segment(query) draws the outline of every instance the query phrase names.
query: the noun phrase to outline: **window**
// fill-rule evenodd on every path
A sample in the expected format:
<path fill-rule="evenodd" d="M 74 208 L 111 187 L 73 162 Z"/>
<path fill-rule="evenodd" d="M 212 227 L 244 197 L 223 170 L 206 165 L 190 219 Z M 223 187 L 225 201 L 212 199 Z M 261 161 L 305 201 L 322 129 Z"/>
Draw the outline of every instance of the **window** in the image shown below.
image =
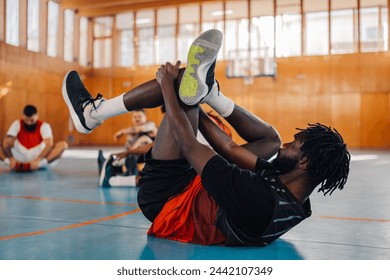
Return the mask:
<path fill-rule="evenodd" d="M 103 37 L 107 37 L 112 35 L 112 28 L 113 22 L 111 17 L 100 17 L 95 19 L 94 30 L 94 34 L 95 38 Z"/>
<path fill-rule="evenodd" d="M 309 1 L 305 0 L 303 8 L 304 12 L 305 26 L 305 43 L 304 54 L 309 55 L 327 55 L 329 52 L 329 15 L 328 8 L 329 10 L 328 0 L 323 0 Z"/>
<path fill-rule="evenodd" d="M 238 29 L 238 22 L 235 20 L 227 20 L 226 23 L 226 32 L 224 36 L 225 36 L 225 48 L 228 60 L 230 58 L 233 52 L 239 48 L 238 45 L 238 33 L 237 35 Z"/>
<path fill-rule="evenodd" d="M 336 54 L 351 53 L 355 51 L 354 40 L 354 14 L 352 9 L 347 10 L 337 10 L 331 12 L 331 44 L 332 48 L 331 53 Z"/>
<path fill-rule="evenodd" d="M 112 40 L 110 39 L 98 39 L 100 40 L 95 40 L 94 45 L 94 67 L 97 68 L 110 67 L 112 64 L 111 54 L 112 44 Z"/>
<path fill-rule="evenodd" d="M 329 43 L 328 36 L 329 32 L 328 27 L 328 12 L 313 12 L 309 13 L 306 13 L 305 18 L 306 18 L 306 22 L 305 55 L 327 55 L 329 51 Z"/>
<path fill-rule="evenodd" d="M 273 0 L 252 0 L 251 5 L 252 14 L 251 40 L 251 49 L 267 48 L 269 55 L 273 56 L 274 42 L 274 13 Z"/>
<path fill-rule="evenodd" d="M 108 16 L 91 19 L 82 16 L 76 30 L 76 12 L 67 8 L 64 12 L 63 29 L 63 38 L 59 38 L 59 24 L 60 10 L 59 1 L 51 0 L 3 0 L 3 20 L 0 26 L 4 32 L 0 34 L 0 39 L 11 45 L 24 47 L 27 35 L 27 50 L 35 52 L 45 49 L 48 56 L 57 57 L 60 49 L 58 43 L 64 41 L 63 60 L 71 62 L 78 56 L 80 65 L 90 67 L 92 60 L 94 68 L 118 66 L 124 67 L 156 65 L 169 61 L 173 63 L 178 59 L 185 62 L 190 45 L 199 34 L 209 29 L 215 28 L 224 32 L 223 44 L 218 56 L 218 60 L 246 60 L 246 69 L 265 67 L 264 73 L 268 73 L 267 67 L 271 70 L 274 57 L 287 57 L 305 55 L 346 54 L 360 52 L 381 52 L 389 50 L 388 0 L 253 0 L 205 1 L 194 4 L 182 4 L 177 7 L 168 6 L 154 10 L 148 9 L 119 14 L 115 16 L 115 37 L 113 32 L 114 24 L 114 16 Z M 47 27 L 41 25 L 42 10 L 47 12 Z M 77 32 L 79 46 L 74 46 Z M 27 15 L 27 26 L 24 26 L 24 19 Z M 47 49 L 40 44 L 47 42 Z M 47 35 L 47 40 L 41 36 Z M 118 40 L 114 45 L 114 38 Z"/>
<path fill-rule="evenodd" d="M 156 49 L 157 55 L 157 63 L 160 64 L 164 63 L 167 61 L 174 63 L 176 59 L 176 8 L 170 8 L 168 9 L 159 9 L 157 16 L 158 21 Z"/>
<path fill-rule="evenodd" d="M 286 14 L 284 15 L 278 15 L 276 19 L 276 54 L 278 57 L 282 57 L 297 56 L 301 55 L 301 14 Z"/>
<path fill-rule="evenodd" d="M 212 2 L 210 3 L 203 3 L 201 7 L 202 9 L 202 32 L 203 32 L 210 29 L 218 29 L 222 31 L 223 31 L 223 17 L 231 14 L 233 12 L 232 7 L 228 8 L 227 6 L 229 2 L 226 3 L 226 9 L 224 12 L 222 2 Z M 222 50 L 218 53 L 218 59 L 222 59 L 223 55 L 223 50 L 225 47 L 224 43 L 222 46 Z M 239 9 L 239 6 L 235 5 L 234 7 Z M 234 1 L 234 5 L 237 2 L 238 1 Z"/>
<path fill-rule="evenodd" d="M 18 46 L 19 44 L 19 0 L 6 0 L 6 43 L 11 45 Z"/>
<path fill-rule="evenodd" d="M 251 75 L 262 75 L 273 74 L 275 70 L 274 67 L 274 16 L 267 16 L 263 16 L 257 17 L 252 18 L 251 39 Z M 273 14 L 272 9 L 270 9 L 268 14 Z"/>
<path fill-rule="evenodd" d="M 238 53 L 245 54 L 245 52 L 249 50 L 249 45 L 248 18 L 242 19 L 227 19 L 226 22 L 225 48 L 227 53 L 227 59 L 230 59 Z M 247 57 L 249 56 L 245 55 Z"/>
<path fill-rule="evenodd" d="M 59 8 L 58 4 L 54 2 L 50 1 L 48 3 L 48 30 L 47 51 L 47 55 L 53 57 L 57 56 L 57 38 L 58 26 Z"/>
<path fill-rule="evenodd" d="M 261 17 L 252 19 L 252 32 L 251 37 L 252 35 L 251 43 L 252 49 L 267 48 L 269 55 L 273 56 L 274 42 L 274 18 L 271 16 L 263 16 Z"/>
<path fill-rule="evenodd" d="M 80 20 L 80 36 L 79 40 L 80 44 L 79 51 L 79 61 L 80 65 L 84 66 L 88 66 L 89 65 L 88 56 L 88 37 L 89 39 L 88 32 L 88 19 L 85 17 L 81 17 Z"/>
<path fill-rule="evenodd" d="M 388 35 L 389 37 L 388 20 L 388 7 L 384 8 L 382 8 L 380 9 L 381 13 L 381 28 L 380 32 L 382 33 L 383 39 L 383 51 L 387 51 L 389 50 L 388 41 L 389 43 Z"/>
<path fill-rule="evenodd" d="M 124 67 L 134 66 L 134 13 L 125 13 L 117 15 L 116 20 L 116 27 L 119 32 L 120 40 L 119 49 L 120 47 L 120 52 L 118 65 Z"/>
<path fill-rule="evenodd" d="M 226 73 L 228 77 L 249 77 L 261 75 L 267 75 L 272 73 L 274 69 L 273 65 L 274 47 L 274 13 L 273 0 L 255 0 L 250 2 L 251 14 L 251 20 L 248 19 L 248 2 L 237 1 L 227 2 L 225 11 L 226 23 L 226 48 L 228 64 Z"/>
<path fill-rule="evenodd" d="M 302 16 L 300 10 L 300 0 L 284 0 L 282 1 L 277 1 L 276 14 L 276 56 L 281 57 L 298 56 L 302 54 L 301 51 L 301 42 L 302 44 L 301 35 L 301 18 Z"/>
<path fill-rule="evenodd" d="M 383 19 L 383 15 L 381 12 L 382 9 L 377 7 L 370 8 L 362 8 L 360 11 L 360 32 L 361 50 L 362 52 L 377 51 L 386 51 L 384 39 L 384 34 L 386 33 L 386 29 L 384 29 L 385 23 Z M 384 19 L 385 19 L 387 23 L 387 14 L 383 14 L 385 15 Z"/>
<path fill-rule="evenodd" d="M 155 63 L 154 54 L 154 10 L 144 10 L 136 13 L 136 23 L 138 30 L 138 56 L 139 60 L 138 63 L 143 66 L 148 65 L 152 65 Z"/>
<path fill-rule="evenodd" d="M 352 53 L 358 51 L 357 46 L 357 24 L 356 26 L 357 18 L 357 0 L 347 0 L 341 1 L 331 0 L 331 49 L 332 54 Z"/>
<path fill-rule="evenodd" d="M 387 8 L 388 0 L 360 0 L 360 4 L 361 8 L 360 13 L 361 52 L 372 51 L 388 51 L 388 6 Z"/>
<path fill-rule="evenodd" d="M 39 13 L 40 1 L 38 0 L 28 0 L 28 19 L 27 24 L 28 32 L 27 45 L 27 49 L 31 51 L 38 52 L 39 50 Z"/>
<path fill-rule="evenodd" d="M 199 24 L 200 14 L 199 5 L 187 5 L 179 7 L 179 23 L 178 52 L 179 58 L 183 62 L 185 62 L 187 58 L 187 53 L 190 46 L 193 41 L 199 34 Z"/>
<path fill-rule="evenodd" d="M 95 68 L 108 67 L 112 66 L 112 31 L 113 19 L 110 17 L 100 17 L 95 19 L 94 26 L 94 34 L 95 38 L 94 43 L 94 51 L 93 55 L 94 61 L 93 65 Z"/>
<path fill-rule="evenodd" d="M 67 61 L 72 62 L 73 60 L 73 52 L 74 32 L 74 12 L 71 10 L 67 9 L 65 10 L 64 21 L 64 60 Z"/>

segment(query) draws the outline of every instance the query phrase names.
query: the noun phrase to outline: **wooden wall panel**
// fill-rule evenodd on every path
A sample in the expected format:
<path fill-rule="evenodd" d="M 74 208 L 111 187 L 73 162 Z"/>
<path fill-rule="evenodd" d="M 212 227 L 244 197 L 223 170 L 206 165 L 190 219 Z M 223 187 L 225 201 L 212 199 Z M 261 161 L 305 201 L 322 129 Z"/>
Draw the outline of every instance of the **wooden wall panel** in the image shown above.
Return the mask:
<path fill-rule="evenodd" d="M 42 54 L 33 53 L 23 49 L 7 45 L 0 41 L 0 88 L 9 82 L 13 82 L 11 88 L 7 95 L 0 97 L 0 139 L 4 137 L 10 125 L 14 120 L 22 117 L 22 111 L 25 105 L 32 104 L 37 107 L 40 119 L 49 122 L 52 127 L 55 141 L 68 139 L 68 119 L 69 115 L 61 95 L 61 90 L 62 80 L 66 72 L 71 69 L 83 70 L 78 65 L 65 62 L 61 59 L 50 58 Z"/>
<path fill-rule="evenodd" d="M 361 146 L 368 147 L 376 147 L 374 148 L 383 147 L 390 148 L 390 118 L 389 97 L 389 93 L 364 94 L 364 92 L 361 96 L 362 103 L 361 114 L 361 119 L 362 141 Z"/>
<path fill-rule="evenodd" d="M 67 113 L 62 106 L 64 105 L 61 94 L 61 86 L 62 80 L 59 75 L 51 75 L 35 69 L 27 69 L 24 67 L 15 67 L 11 64 L 5 64 L 6 72 L 14 73 L 11 75 L 1 72 L 1 75 L 4 75 L 6 81 L 12 81 L 13 85 L 9 93 L 0 100 L 0 107 L 3 112 L 3 118 L 1 122 L 2 126 L 1 133 L 3 136 L 13 120 L 18 119 L 22 117 L 22 111 L 25 105 L 32 104 L 38 108 L 39 117 L 52 125 L 55 139 L 66 139 L 66 135 L 63 127 L 67 117 Z"/>
<path fill-rule="evenodd" d="M 296 132 L 295 127 L 305 127 L 309 123 L 320 122 L 334 127 L 340 131 L 350 147 L 376 147 L 386 148 L 390 147 L 390 73 L 390 56 L 386 53 L 367 53 L 346 55 L 286 58 L 278 59 L 278 72 L 275 79 L 267 77 L 255 78 L 253 85 L 244 85 L 243 79 L 227 79 L 225 75 L 226 63 L 218 62 L 216 70 L 216 76 L 225 95 L 231 98 L 239 105 L 247 108 L 258 116 L 276 127 L 284 141 L 290 141 Z M 41 118 L 51 123 L 53 127 L 55 138 L 72 140 L 71 145 L 123 145 L 113 141 L 112 136 L 114 132 L 131 124 L 129 114 L 106 120 L 100 128 L 88 135 L 80 135 L 69 123 L 69 113 L 61 97 L 61 85 L 64 74 L 71 69 L 76 69 L 81 73 L 87 87 L 93 96 L 101 92 L 105 98 L 112 98 L 153 78 L 158 66 L 144 67 L 136 69 L 124 68 L 94 70 L 65 62 L 61 59 L 52 58 L 7 45 L 0 41 L 0 86 L 9 81 L 13 82 L 12 91 L 0 99 L 0 137 L 2 138 L 12 121 L 21 116 L 21 111 L 28 102 L 38 105 Z M 159 124 L 163 116 L 159 108 L 147 110 L 149 119 Z M 244 142 L 234 133 L 234 138 L 240 143 Z"/>
<path fill-rule="evenodd" d="M 361 97 L 360 93 L 341 93 L 339 94 L 333 94 L 331 100 L 332 107 L 331 108 L 331 114 L 332 118 L 331 125 L 333 128 L 337 129 L 342 136 L 349 147 L 362 147 L 361 138 L 361 122 L 360 118 L 361 102 Z"/>

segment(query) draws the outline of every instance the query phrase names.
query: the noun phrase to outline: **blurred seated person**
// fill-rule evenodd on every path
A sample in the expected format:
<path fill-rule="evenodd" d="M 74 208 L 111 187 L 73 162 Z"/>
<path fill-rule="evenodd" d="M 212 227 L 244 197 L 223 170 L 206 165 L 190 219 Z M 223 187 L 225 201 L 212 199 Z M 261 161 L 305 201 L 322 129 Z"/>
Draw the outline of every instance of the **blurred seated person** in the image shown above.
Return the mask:
<path fill-rule="evenodd" d="M 153 145 L 153 141 L 148 143 L 135 143 L 132 148 L 130 148 L 122 152 L 111 155 L 107 160 L 102 160 L 104 161 L 101 172 L 100 170 L 99 186 L 104 187 L 121 187 L 138 186 L 138 180 L 140 176 L 137 174 L 126 174 L 121 171 L 116 162 L 120 162 L 124 159 L 128 159 L 129 155 L 138 156 L 138 162 L 144 162 L 144 155 L 150 150 Z M 211 112 L 206 113 L 231 139 L 232 133 L 229 127 L 216 115 Z M 210 145 L 209 144 L 202 134 L 198 130 L 197 137 L 198 141 L 206 145 Z M 163 113 L 165 113 L 165 109 L 163 105 L 161 109 Z M 137 169 L 142 170 L 142 167 Z M 98 156 L 103 157 L 101 154 Z"/>
<path fill-rule="evenodd" d="M 36 107 L 32 105 L 25 105 L 22 118 L 14 121 L 11 125 L 2 143 L 0 150 L 0 158 L 11 170 L 19 172 L 24 172 L 47 168 L 57 162 L 68 145 L 65 141 L 60 141 L 54 144 L 54 141 L 51 126 L 46 122 L 39 119 L 38 115 L 38 111 Z"/>
<path fill-rule="evenodd" d="M 98 157 L 99 173 L 99 187 L 124 186 L 135 186 L 135 179 L 143 165 L 142 155 L 148 151 L 152 145 L 157 133 L 157 127 L 155 123 L 148 121 L 146 114 L 144 110 L 135 110 L 131 115 L 133 126 L 119 130 L 114 135 L 114 140 L 118 141 L 121 137 L 126 136 L 125 151 L 111 155 L 106 159 L 105 159 L 101 150 L 100 149 Z M 112 185 L 109 182 L 110 178 L 115 175 L 123 177 L 130 177 L 117 182 Z"/>

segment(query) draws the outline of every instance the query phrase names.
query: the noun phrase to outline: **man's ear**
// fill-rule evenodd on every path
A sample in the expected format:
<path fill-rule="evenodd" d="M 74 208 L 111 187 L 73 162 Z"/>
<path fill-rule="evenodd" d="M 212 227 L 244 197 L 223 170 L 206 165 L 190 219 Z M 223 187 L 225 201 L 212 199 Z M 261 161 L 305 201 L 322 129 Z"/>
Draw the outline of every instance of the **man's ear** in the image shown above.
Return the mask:
<path fill-rule="evenodd" d="M 307 170 L 309 162 L 309 158 L 308 160 L 307 156 L 302 156 L 300 160 L 299 159 L 298 167 L 303 170 Z"/>

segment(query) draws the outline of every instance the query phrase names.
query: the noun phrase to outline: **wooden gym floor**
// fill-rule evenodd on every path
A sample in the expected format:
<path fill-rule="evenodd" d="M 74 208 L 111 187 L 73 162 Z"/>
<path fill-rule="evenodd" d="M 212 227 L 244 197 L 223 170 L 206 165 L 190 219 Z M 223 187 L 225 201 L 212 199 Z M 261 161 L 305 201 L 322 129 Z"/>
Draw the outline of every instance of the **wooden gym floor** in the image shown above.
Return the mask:
<path fill-rule="evenodd" d="M 72 148 L 66 152 L 57 166 L 49 170 L 38 171 L 33 173 L 11 173 L 0 161 L 0 260 L 98 260 L 102 259 L 115 260 L 168 259 L 203 260 L 214 259 L 219 260 L 230 259 L 245 260 L 249 259 L 288 260 L 296 259 L 301 260 L 390 260 L 390 150 L 351 150 L 352 158 L 350 178 L 344 190 L 335 192 L 329 197 L 316 193 L 312 195 L 313 216 L 267 247 L 232 248 L 220 246 L 201 246 L 148 237 L 146 232 L 150 224 L 143 216 L 136 204 L 137 188 L 120 188 L 102 189 L 97 186 L 98 181 L 96 156 L 98 148 Z M 106 148 L 105 154 L 119 150 L 116 148 Z"/>

